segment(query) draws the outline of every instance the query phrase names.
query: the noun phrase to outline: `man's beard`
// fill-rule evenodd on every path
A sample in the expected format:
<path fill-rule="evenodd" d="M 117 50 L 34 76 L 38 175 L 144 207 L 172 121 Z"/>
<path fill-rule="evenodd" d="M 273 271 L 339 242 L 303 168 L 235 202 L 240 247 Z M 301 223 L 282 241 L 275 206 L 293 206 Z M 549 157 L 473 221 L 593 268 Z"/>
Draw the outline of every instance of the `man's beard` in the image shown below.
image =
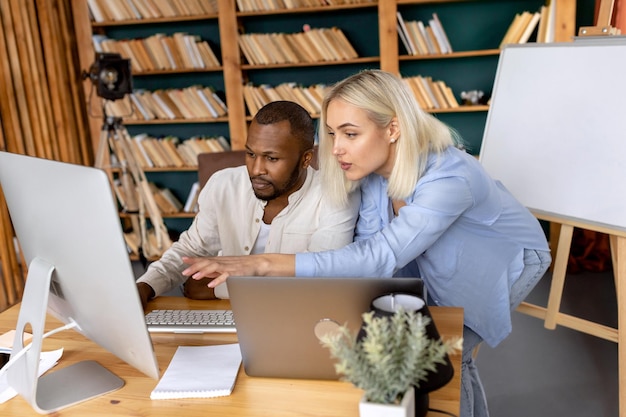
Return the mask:
<path fill-rule="evenodd" d="M 279 197 L 286 193 L 289 190 L 298 182 L 299 178 L 300 171 L 297 165 L 292 172 L 290 176 L 288 181 L 281 187 L 276 187 L 276 185 L 273 181 L 268 183 L 272 185 L 274 191 L 270 196 L 259 194 L 253 187 L 253 192 L 257 198 L 266 201 L 270 201 Z M 259 178 L 257 177 L 251 177 L 251 181 L 254 178 Z"/>

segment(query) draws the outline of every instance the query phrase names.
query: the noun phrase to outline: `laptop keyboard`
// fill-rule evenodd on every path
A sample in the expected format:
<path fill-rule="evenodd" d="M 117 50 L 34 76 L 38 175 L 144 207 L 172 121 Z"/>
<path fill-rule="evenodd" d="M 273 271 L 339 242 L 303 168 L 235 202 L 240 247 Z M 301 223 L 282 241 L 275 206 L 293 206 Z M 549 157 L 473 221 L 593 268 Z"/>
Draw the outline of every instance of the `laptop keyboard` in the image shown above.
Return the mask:
<path fill-rule="evenodd" d="M 146 321 L 149 332 L 162 333 L 235 333 L 236 329 L 235 324 L 231 310 L 154 310 L 146 314 Z"/>

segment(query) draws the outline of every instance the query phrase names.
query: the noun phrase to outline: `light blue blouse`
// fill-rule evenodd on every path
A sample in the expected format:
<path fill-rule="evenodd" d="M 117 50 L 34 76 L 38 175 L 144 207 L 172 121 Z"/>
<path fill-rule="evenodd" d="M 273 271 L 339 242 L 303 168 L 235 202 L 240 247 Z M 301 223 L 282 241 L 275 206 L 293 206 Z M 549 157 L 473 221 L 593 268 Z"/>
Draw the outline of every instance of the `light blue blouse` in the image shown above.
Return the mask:
<path fill-rule="evenodd" d="M 537 219 L 508 192 L 502 184 L 490 178 L 474 157 L 451 146 L 442 155 L 430 154 L 427 169 L 397 217 L 393 216 L 389 199 L 386 193 L 387 180 L 373 173 L 363 180 L 361 186 L 361 205 L 356 230 L 355 242 L 341 249 L 315 253 L 300 253 L 296 255 L 296 276 L 422 276 L 431 298 L 438 305 L 464 307 L 466 325 L 476 332 L 491 346 L 495 346 L 511 332 L 509 290 L 523 270 L 523 249 L 548 250 L 546 237 Z"/>

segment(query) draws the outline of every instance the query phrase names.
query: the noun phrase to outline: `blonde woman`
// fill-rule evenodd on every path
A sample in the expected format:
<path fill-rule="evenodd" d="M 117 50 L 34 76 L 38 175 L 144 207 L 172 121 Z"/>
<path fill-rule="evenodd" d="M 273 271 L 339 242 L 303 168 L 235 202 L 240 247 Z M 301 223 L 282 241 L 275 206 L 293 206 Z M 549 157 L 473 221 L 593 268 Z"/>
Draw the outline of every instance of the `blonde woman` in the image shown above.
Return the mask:
<path fill-rule="evenodd" d="M 361 205 L 353 243 L 339 250 L 291 255 L 268 254 L 245 257 L 184 259 L 189 266 L 183 273 L 194 278 L 214 277 L 209 286 L 215 286 L 232 275 L 335 276 L 422 276 L 428 291 L 430 305 L 462 306 L 465 312 L 461 404 L 461 417 L 488 417 L 487 405 L 481 382 L 471 352 L 482 340 L 495 347 L 511 332 L 511 312 L 526 296 L 544 274 L 551 260 L 545 235 L 537 220 L 501 184 L 489 177 L 474 157 L 457 148 L 451 130 L 444 124 L 420 109 L 410 90 L 399 77 L 382 71 L 370 70 L 358 73 L 338 83 L 324 99 L 319 131 L 321 171 L 326 194 L 338 201 L 345 201 L 350 193 L 361 193 Z"/>

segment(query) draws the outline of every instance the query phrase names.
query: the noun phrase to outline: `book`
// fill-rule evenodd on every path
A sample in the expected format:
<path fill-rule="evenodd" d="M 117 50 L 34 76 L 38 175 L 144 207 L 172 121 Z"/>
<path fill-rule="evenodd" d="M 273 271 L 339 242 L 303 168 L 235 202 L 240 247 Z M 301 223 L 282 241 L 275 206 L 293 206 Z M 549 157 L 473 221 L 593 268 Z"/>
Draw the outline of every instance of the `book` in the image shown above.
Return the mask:
<path fill-rule="evenodd" d="M 410 39 L 412 39 L 414 45 L 416 49 L 415 55 L 428 55 L 429 53 L 428 48 L 426 44 L 426 41 L 419 29 L 417 21 L 410 21 L 405 23 L 406 25 Z"/>
<path fill-rule="evenodd" d="M 426 82 L 428 85 L 430 91 L 434 97 L 438 105 L 437 108 L 448 108 L 448 105 L 446 99 L 443 94 L 443 93 L 432 78 L 433 77 L 425 77 Z"/>
<path fill-rule="evenodd" d="M 346 55 L 348 59 L 355 59 L 359 57 L 358 54 L 342 30 L 337 27 L 332 27 L 330 29 L 339 45 L 341 45 L 343 51 Z"/>
<path fill-rule="evenodd" d="M 526 27 L 522 33 L 518 41 L 519 44 L 527 43 L 530 37 L 535 30 L 539 22 L 541 15 L 539 11 L 532 14 L 531 18 Z"/>
<path fill-rule="evenodd" d="M 514 17 L 507 30 L 499 46 L 500 49 L 504 47 L 507 44 L 512 43 L 512 39 L 516 31 L 517 26 L 519 26 L 521 17 L 521 13 L 517 13 Z"/>
<path fill-rule="evenodd" d="M 215 139 L 221 146 L 224 150 L 225 151 L 229 151 L 231 150 L 231 146 L 228 140 L 223 136 L 217 136 Z"/>
<path fill-rule="evenodd" d="M 414 45 L 412 39 L 406 26 L 406 24 L 400 12 L 398 10 L 397 15 L 397 30 L 399 35 L 406 50 L 409 55 L 417 55 L 418 53 L 417 47 Z"/>
<path fill-rule="evenodd" d="M 166 188 L 159 189 L 159 193 L 167 200 L 168 204 L 172 209 L 172 213 L 180 212 L 183 208 L 183 204 L 173 193 L 170 189 Z"/>
<path fill-rule="evenodd" d="M 434 52 L 432 53 L 436 54 L 440 54 L 442 53 L 441 46 L 437 39 L 433 29 L 432 26 L 425 26 L 426 33 L 427 37 L 427 44 L 431 46 L 432 46 Z"/>
<path fill-rule="evenodd" d="M 426 25 L 421 21 L 417 21 L 417 26 L 420 38 L 424 41 L 428 51 L 428 54 L 433 54 L 438 53 L 436 48 L 433 44 L 431 38 L 428 33 Z"/>
<path fill-rule="evenodd" d="M 427 78 L 422 76 L 418 76 L 416 80 L 419 80 L 418 89 L 421 84 L 421 91 L 423 96 L 429 104 L 429 109 L 436 109 L 440 108 L 439 104 L 432 91 L 428 82 Z"/>
<path fill-rule="evenodd" d="M 453 50 L 447 35 L 439 18 L 437 13 L 433 13 L 433 17 L 431 25 L 435 31 L 435 33 L 439 35 L 444 46 L 446 53 L 450 53 L 454 51 Z"/>
<path fill-rule="evenodd" d="M 449 108 L 455 108 L 459 107 L 458 101 L 457 101 L 451 88 L 448 86 L 442 81 L 437 81 L 436 83 L 442 92 L 445 98 Z"/>
<path fill-rule="evenodd" d="M 500 44 L 500 48 L 502 48 L 507 44 L 514 44 L 519 43 L 520 39 L 526 28 L 533 18 L 533 14 L 525 10 L 524 12 L 516 14 L 503 39 Z"/>
<path fill-rule="evenodd" d="M 204 63 L 207 68 L 216 68 L 221 66 L 220 62 L 215 54 L 208 41 L 201 41 L 197 46 L 200 54 Z"/>
<path fill-rule="evenodd" d="M 193 183 L 186 200 L 183 209 L 184 212 L 197 212 L 198 210 L 197 203 L 198 197 L 200 190 L 200 186 L 198 181 Z"/>
<path fill-rule="evenodd" d="M 98 22 L 103 22 L 110 19 L 106 14 L 106 11 L 101 8 L 99 4 L 96 0 L 87 0 L 88 8 L 93 21 Z"/>
<path fill-rule="evenodd" d="M 418 81 L 420 84 L 421 82 L 416 80 L 415 77 L 406 77 L 408 78 L 403 78 L 404 82 L 410 87 L 421 109 L 426 109 L 428 108 L 428 104 L 425 99 L 424 99 L 420 90 L 417 85 Z"/>
<path fill-rule="evenodd" d="M 539 25 L 536 40 L 537 43 L 546 43 L 546 33 L 548 20 L 548 16 L 549 10 L 547 6 L 541 6 L 539 11 L 540 15 Z"/>

